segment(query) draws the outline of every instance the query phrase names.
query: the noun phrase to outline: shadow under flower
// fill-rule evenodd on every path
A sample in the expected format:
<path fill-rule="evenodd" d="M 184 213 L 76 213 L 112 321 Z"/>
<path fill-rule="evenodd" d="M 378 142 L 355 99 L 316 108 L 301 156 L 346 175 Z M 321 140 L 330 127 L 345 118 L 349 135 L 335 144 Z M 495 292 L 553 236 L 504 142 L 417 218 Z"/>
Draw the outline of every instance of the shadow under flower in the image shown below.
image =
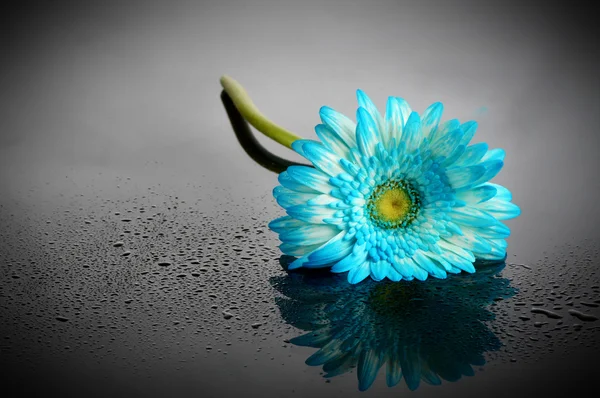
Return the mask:
<path fill-rule="evenodd" d="M 516 292 L 507 279 L 500 277 L 499 272 L 505 267 L 504 263 L 476 263 L 477 273 L 452 275 L 444 280 L 431 278 L 425 282 L 376 282 L 369 280 L 357 285 L 350 285 L 343 274 L 293 272 L 286 276 L 272 277 L 270 283 L 285 297 L 276 297 L 276 302 L 285 321 L 293 326 L 309 332 L 289 340 L 294 345 L 320 348 L 305 361 L 308 366 L 322 366 L 326 378 L 343 374 L 356 368 L 359 390 L 364 391 L 371 387 L 381 367 L 386 366 L 386 380 L 388 387 L 396 386 L 403 377 L 409 390 L 417 390 L 421 381 L 438 386 L 444 380 L 454 382 L 465 376 L 474 376 L 473 366 L 484 366 L 484 353 L 498 350 L 503 345 L 486 324 L 496 317 L 487 307 L 495 300 L 512 297 Z M 282 256 L 280 261 L 284 267 L 292 258 Z"/>

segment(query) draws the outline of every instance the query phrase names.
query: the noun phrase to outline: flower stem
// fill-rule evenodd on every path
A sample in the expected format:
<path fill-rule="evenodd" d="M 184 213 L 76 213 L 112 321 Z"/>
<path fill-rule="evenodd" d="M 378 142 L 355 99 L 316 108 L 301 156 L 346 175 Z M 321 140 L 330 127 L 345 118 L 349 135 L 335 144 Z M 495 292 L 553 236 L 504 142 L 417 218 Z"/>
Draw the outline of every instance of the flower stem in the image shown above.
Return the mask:
<path fill-rule="evenodd" d="M 238 110 L 243 117 L 247 121 L 260 132 L 279 143 L 291 149 L 291 144 L 295 141 L 302 138 L 277 125 L 270 120 L 258 110 L 243 87 L 235 80 L 224 74 L 220 79 L 221 84 L 225 91 L 230 97 Z"/>

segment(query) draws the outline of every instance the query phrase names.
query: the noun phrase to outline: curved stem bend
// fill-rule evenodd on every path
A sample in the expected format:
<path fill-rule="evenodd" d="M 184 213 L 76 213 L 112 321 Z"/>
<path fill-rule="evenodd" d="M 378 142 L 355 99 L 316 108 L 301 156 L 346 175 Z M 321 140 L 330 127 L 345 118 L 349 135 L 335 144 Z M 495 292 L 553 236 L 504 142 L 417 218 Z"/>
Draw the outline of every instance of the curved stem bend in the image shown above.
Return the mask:
<path fill-rule="evenodd" d="M 254 104 L 245 90 L 237 81 L 227 75 L 223 75 L 220 79 L 222 87 L 229 96 L 242 116 L 254 127 L 263 134 L 281 144 L 291 149 L 291 144 L 295 141 L 302 138 L 275 124 L 262 114 Z"/>

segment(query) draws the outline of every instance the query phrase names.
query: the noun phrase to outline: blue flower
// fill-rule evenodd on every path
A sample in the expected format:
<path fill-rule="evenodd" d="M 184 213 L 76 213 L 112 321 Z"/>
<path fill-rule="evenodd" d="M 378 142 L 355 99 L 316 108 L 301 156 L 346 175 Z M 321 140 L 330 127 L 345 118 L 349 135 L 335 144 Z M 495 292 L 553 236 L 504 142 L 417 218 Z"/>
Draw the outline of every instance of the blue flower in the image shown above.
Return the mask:
<path fill-rule="evenodd" d="M 505 187 L 489 182 L 502 169 L 505 153 L 502 149 L 489 149 L 486 143 L 469 144 L 478 128 L 475 121 L 460 122 L 454 119 L 441 122 L 443 106 L 440 102 L 431 105 L 420 115 L 412 110 L 403 98 L 389 97 L 384 118 L 365 93 L 358 89 L 357 123 L 327 106 L 320 109 L 321 123 L 315 129 L 320 141 L 299 139 L 291 144 L 293 149 L 315 166 L 292 166 L 279 175 L 279 185 L 272 191 L 277 203 L 286 210 L 287 215 L 273 220 L 268 227 L 278 234 L 281 241 L 280 250 L 286 255 L 297 257 L 288 269 L 330 267 L 333 273 L 348 272 L 348 282 L 355 284 L 369 276 L 377 281 L 387 278 L 393 281 L 447 277 L 448 273 L 475 272 L 474 259 L 503 260 L 506 255 L 506 240 L 511 230 L 500 221 L 518 216 L 521 210 L 511 202 L 512 195 Z"/>

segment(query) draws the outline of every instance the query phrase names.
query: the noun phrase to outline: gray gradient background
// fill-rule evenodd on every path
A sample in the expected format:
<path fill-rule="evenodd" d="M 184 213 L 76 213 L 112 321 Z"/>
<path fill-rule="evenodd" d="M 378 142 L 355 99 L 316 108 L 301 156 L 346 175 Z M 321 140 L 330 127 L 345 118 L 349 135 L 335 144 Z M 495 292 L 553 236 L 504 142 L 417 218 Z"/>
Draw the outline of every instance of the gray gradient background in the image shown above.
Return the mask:
<path fill-rule="evenodd" d="M 275 175 L 252 163 L 237 144 L 219 96 L 219 76 L 229 74 L 244 85 L 259 108 L 278 123 L 308 138 L 314 138 L 319 106 L 328 105 L 352 117 L 355 111 L 355 89 L 362 88 L 382 110 L 388 95 L 404 96 L 417 112 L 436 101 L 443 101 L 447 117 L 478 120 L 480 127 L 475 139 L 507 150 L 505 167 L 496 180 L 514 192 L 514 201 L 523 208 L 523 215 L 509 224 L 513 230 L 508 249 L 525 263 L 538 261 L 555 246 L 598 237 L 599 150 L 598 35 L 583 10 L 564 5 L 493 2 L 301 2 L 220 1 L 216 2 L 104 2 L 33 4 L 3 11 L 3 60 L 0 69 L 0 186 L 5 212 L 15 202 L 52 205 L 58 193 L 90 195 L 90 176 L 107 175 L 132 177 L 141 186 L 158 182 L 174 188 L 198 181 L 206 189 L 208 208 L 218 212 L 218 200 L 210 196 L 212 186 L 232 197 L 259 197 L 275 185 Z M 560 373 L 553 358 L 534 366 L 516 365 L 497 373 L 486 373 L 443 390 L 424 389 L 421 393 L 473 394 L 494 391 L 513 394 L 544 390 L 543 381 L 566 379 L 558 388 L 591 376 L 578 368 L 568 373 L 571 363 L 591 364 L 575 351 Z M 294 374 L 279 374 L 270 365 L 271 379 L 258 369 L 245 371 L 255 379 L 241 375 L 236 388 L 227 378 L 197 379 L 183 390 L 202 396 L 230 395 L 243 392 L 268 395 L 270 382 L 280 386 L 293 383 Z M 296 387 L 298 395 L 360 395 L 350 387 L 323 390 L 323 383 L 309 379 Z M 300 161 L 296 155 L 260 136 L 260 142 L 281 156 Z M 140 391 L 165 391 L 156 386 L 169 383 L 159 377 Z M 380 383 L 364 395 L 392 394 Z M 127 391 L 126 376 L 120 376 L 120 389 Z M 237 205 L 231 212 L 244 211 Z"/>

